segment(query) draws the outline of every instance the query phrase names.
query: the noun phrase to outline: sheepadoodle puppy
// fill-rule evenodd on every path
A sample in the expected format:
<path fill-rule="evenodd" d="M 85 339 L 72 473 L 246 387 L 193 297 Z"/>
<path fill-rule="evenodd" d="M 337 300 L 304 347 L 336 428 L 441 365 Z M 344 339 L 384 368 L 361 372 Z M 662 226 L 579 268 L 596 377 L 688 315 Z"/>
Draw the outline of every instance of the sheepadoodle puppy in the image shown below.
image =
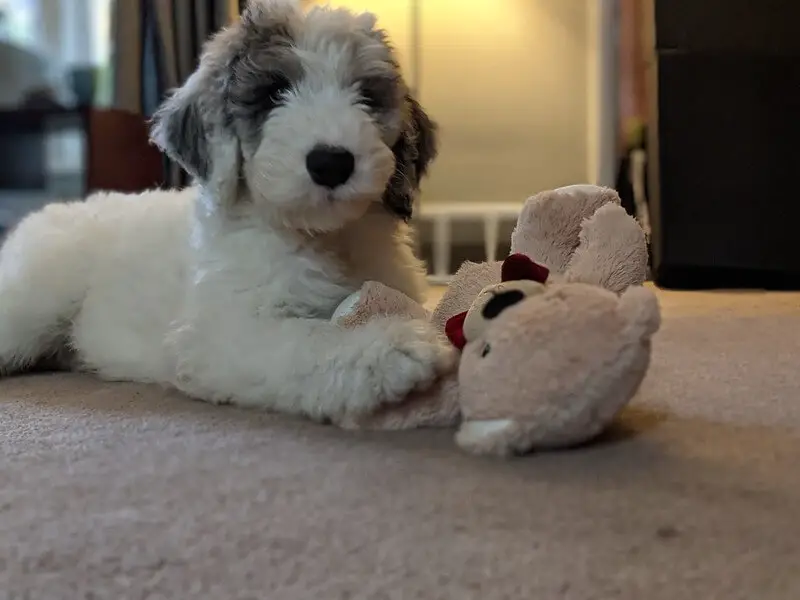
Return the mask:
<path fill-rule="evenodd" d="M 10 374 L 51 361 L 107 379 L 161 383 L 208 402 L 258 406 L 335 422 L 344 416 L 402 399 L 408 391 L 426 385 L 453 362 L 453 353 L 428 324 L 384 318 L 358 330 L 342 330 L 329 321 L 338 303 L 368 280 L 378 280 L 422 301 L 424 292 L 423 270 L 410 249 L 406 227 L 418 185 L 436 151 L 435 127 L 406 86 L 386 37 L 373 16 L 323 7 L 305 12 L 292 0 L 252 0 L 238 22 L 209 40 L 197 71 L 162 106 L 153 120 L 153 141 L 195 178 L 196 186 L 180 191 L 152 191 L 139 195 L 99 194 L 83 202 L 51 205 L 29 216 L 11 233 L 0 253 L 0 370 Z"/>

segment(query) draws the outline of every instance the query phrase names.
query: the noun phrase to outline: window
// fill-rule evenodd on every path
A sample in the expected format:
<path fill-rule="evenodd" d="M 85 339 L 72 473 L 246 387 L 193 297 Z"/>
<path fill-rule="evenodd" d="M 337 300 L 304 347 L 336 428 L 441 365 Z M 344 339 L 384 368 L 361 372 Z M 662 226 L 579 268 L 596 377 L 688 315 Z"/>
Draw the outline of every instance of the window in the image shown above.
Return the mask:
<path fill-rule="evenodd" d="M 33 33 L 34 29 L 33 12 L 31 9 L 31 0 L 0 0 L 0 39 L 9 43 L 25 46 L 34 46 L 34 37 Z"/>
<path fill-rule="evenodd" d="M 77 103 L 110 106 L 113 98 L 112 53 L 112 11 L 114 0 L 0 0 L 0 97 L 0 110 L 11 111 L 37 103 L 54 102 L 64 107 Z M 45 190 L 26 191 L 25 202 L 19 190 L 12 191 L 13 201 L 6 201 L 0 189 L 0 231 L 22 214 L 51 199 L 53 195 L 68 197 L 78 194 L 83 180 L 86 141 L 81 130 L 60 129 L 46 132 L 42 144 L 35 141 L 39 133 L 16 133 L 1 142 L 23 148 L 30 157 L 27 162 L 41 167 L 45 174 Z"/>
<path fill-rule="evenodd" d="M 95 102 L 104 105 L 110 104 L 112 93 L 111 58 L 111 11 L 114 0 L 0 0 L 0 40 L 38 55 L 49 67 L 48 77 L 54 87 L 66 85 L 69 73 L 74 69 L 91 67 L 95 69 L 96 85 Z"/>

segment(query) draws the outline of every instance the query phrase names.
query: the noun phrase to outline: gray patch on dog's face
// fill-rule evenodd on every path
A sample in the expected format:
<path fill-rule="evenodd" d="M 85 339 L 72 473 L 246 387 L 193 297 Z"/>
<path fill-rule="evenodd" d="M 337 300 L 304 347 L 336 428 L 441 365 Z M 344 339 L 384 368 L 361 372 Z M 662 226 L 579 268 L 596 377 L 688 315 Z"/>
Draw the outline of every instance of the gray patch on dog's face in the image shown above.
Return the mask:
<path fill-rule="evenodd" d="M 285 102 L 288 93 L 302 77 L 303 73 L 301 64 L 294 51 L 294 42 L 291 21 L 287 15 L 271 13 L 252 6 L 243 14 L 240 29 L 240 48 L 230 61 L 230 71 L 226 91 L 226 102 L 228 106 L 229 123 L 246 142 L 255 142 L 253 138 L 259 136 L 261 126 L 272 110 Z"/>
<path fill-rule="evenodd" d="M 300 197 L 308 198 L 306 212 L 324 203 L 303 172 L 302 159 L 314 143 L 342 144 L 363 160 L 363 169 L 375 169 L 374 176 L 356 170 L 360 178 L 339 193 L 344 198 L 375 194 L 391 212 L 409 219 L 419 182 L 436 153 L 436 128 L 416 101 L 411 98 L 384 32 L 374 27 L 374 16 L 355 15 L 344 9 L 314 8 L 305 16 L 291 2 L 270 0 L 252 0 L 239 22 L 208 41 L 200 66 L 187 83 L 165 102 L 154 117 L 153 140 L 200 182 L 209 183 L 217 166 L 214 156 L 221 146 L 236 144 L 245 166 L 252 161 L 254 172 L 267 182 L 248 180 L 248 186 L 258 185 L 268 204 L 287 205 L 293 203 L 296 210 L 302 209 Z M 394 174 L 382 167 L 385 161 L 376 143 L 385 146 L 387 155 L 394 158 Z M 383 178 L 383 194 L 372 192 L 377 174 Z M 362 111 L 361 123 L 352 110 Z"/>
<path fill-rule="evenodd" d="M 292 21 L 297 18 L 297 9 L 288 3 L 253 1 L 246 8 L 239 23 L 221 31 L 207 41 L 198 67 L 183 86 L 175 91 L 162 105 L 152 118 L 151 138 L 167 155 L 178 163 L 191 175 L 206 184 L 212 175 L 212 144 L 230 140 L 242 130 L 249 131 L 256 130 L 258 126 L 254 119 L 265 116 L 269 105 L 263 101 L 272 96 L 285 77 L 292 72 L 286 59 L 290 54 Z"/>

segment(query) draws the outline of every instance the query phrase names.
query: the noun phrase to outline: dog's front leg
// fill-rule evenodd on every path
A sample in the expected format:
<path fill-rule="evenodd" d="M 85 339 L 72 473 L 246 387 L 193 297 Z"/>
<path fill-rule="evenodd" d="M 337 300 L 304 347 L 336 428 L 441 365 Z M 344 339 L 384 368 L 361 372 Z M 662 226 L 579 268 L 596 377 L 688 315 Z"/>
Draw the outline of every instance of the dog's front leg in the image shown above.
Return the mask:
<path fill-rule="evenodd" d="M 173 331 L 169 341 L 176 364 L 175 385 L 187 394 L 210 402 L 257 406 L 334 422 L 346 416 L 368 412 L 383 404 L 401 401 L 411 390 L 427 387 L 439 375 L 453 368 L 455 357 L 454 349 L 426 322 L 390 318 L 378 319 L 356 329 L 343 329 L 326 320 L 289 318 L 285 319 L 243 321 L 237 324 L 210 320 L 183 323 Z"/>

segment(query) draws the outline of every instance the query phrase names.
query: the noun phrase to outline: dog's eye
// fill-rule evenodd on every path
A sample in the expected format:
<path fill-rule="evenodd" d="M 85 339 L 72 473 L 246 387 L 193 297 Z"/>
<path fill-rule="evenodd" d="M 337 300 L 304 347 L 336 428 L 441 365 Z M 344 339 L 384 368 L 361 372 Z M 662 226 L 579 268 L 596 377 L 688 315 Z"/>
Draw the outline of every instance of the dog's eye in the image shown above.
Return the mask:
<path fill-rule="evenodd" d="M 267 106 L 274 106 L 281 102 L 286 91 L 290 90 L 291 84 L 288 78 L 281 74 L 277 74 L 272 76 L 269 82 L 264 85 L 259 89 L 257 94 L 258 98 L 258 103 Z"/>
<path fill-rule="evenodd" d="M 361 103 L 371 110 L 378 110 L 381 105 L 378 97 L 375 91 L 367 89 L 362 89 L 360 93 L 361 99 Z"/>
<path fill-rule="evenodd" d="M 377 77 L 364 78 L 359 83 L 359 90 L 360 102 L 370 110 L 375 111 L 385 110 L 391 102 L 393 92 L 395 83 L 391 78 Z"/>
<path fill-rule="evenodd" d="M 481 351 L 481 358 L 485 358 L 491 351 L 491 346 L 489 343 L 485 343 L 482 348 Z"/>
<path fill-rule="evenodd" d="M 230 114 L 230 118 L 245 120 L 250 122 L 263 120 L 272 110 L 285 102 L 287 93 L 292 87 L 292 81 L 288 75 L 280 71 L 263 72 L 259 71 L 253 72 L 246 62 L 238 61 L 231 66 L 227 87 Z"/>
<path fill-rule="evenodd" d="M 274 103 L 279 102 L 284 94 L 290 89 L 291 83 L 288 78 L 282 75 L 275 75 L 267 90 L 270 100 Z"/>

